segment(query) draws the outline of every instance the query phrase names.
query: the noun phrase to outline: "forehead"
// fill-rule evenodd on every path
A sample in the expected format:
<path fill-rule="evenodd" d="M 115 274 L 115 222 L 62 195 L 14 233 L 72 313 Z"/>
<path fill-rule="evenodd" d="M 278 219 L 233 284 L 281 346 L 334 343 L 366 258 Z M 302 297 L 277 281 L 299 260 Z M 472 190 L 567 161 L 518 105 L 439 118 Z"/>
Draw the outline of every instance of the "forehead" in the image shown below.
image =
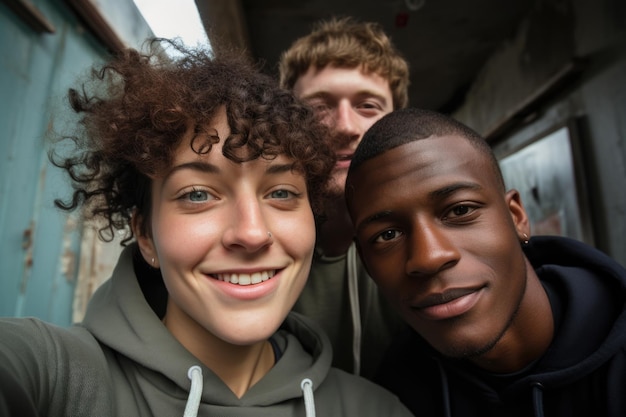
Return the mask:
<path fill-rule="evenodd" d="M 365 91 L 372 90 L 379 94 L 391 94 L 390 86 L 387 80 L 379 74 L 370 72 L 365 72 L 361 66 L 351 68 L 339 67 L 329 65 L 322 68 L 318 68 L 314 66 L 310 66 L 306 72 L 299 77 L 294 86 L 294 93 L 299 96 L 307 96 L 325 91 L 329 92 L 352 91 Z"/>
<path fill-rule="evenodd" d="M 353 206 L 355 210 L 362 207 L 366 198 L 369 206 L 385 201 L 399 194 L 414 194 L 419 191 L 432 192 L 442 187 L 446 187 L 456 183 L 471 182 L 483 188 L 498 190 L 496 177 L 487 156 L 480 152 L 466 139 L 456 135 L 432 137 L 419 139 L 391 149 L 365 162 L 349 175 L 349 186 L 348 203 L 358 200 Z"/>
<path fill-rule="evenodd" d="M 199 136 L 195 139 L 196 134 L 194 128 L 190 128 L 185 134 L 176 149 L 173 156 L 172 167 L 191 161 L 203 161 L 218 165 L 227 165 L 236 168 L 242 168 L 254 165 L 267 165 L 292 163 L 294 161 L 283 153 L 280 153 L 274 157 L 270 158 L 261 157 L 240 163 L 232 160 L 223 155 L 223 150 L 224 144 L 231 132 L 225 109 L 221 108 L 210 121 L 203 125 Z M 196 151 L 203 148 L 205 139 L 204 134 L 213 135 L 217 134 L 219 138 L 218 142 L 211 145 L 210 151 L 199 153 Z M 242 158 L 247 158 L 248 147 L 240 148 L 241 154 L 235 149 L 229 149 Z"/>

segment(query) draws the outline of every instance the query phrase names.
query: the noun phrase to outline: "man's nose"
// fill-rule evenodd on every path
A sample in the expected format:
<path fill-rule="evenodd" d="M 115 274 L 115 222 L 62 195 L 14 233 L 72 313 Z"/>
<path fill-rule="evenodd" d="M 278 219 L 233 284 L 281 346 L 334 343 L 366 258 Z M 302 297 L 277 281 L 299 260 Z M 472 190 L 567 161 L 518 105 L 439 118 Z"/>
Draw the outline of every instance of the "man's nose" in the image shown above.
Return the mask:
<path fill-rule="evenodd" d="M 345 140 L 352 141 L 360 139 L 363 133 L 360 128 L 360 125 L 358 121 L 358 115 L 350 103 L 342 102 L 338 106 L 336 110 L 334 127 L 337 134 Z"/>
<path fill-rule="evenodd" d="M 434 275 L 443 270 L 457 264 L 459 260 L 459 252 L 453 240 L 446 233 L 434 224 L 425 224 L 425 222 L 419 222 L 419 224 L 414 225 L 411 231 L 410 242 L 405 267 L 407 275 L 428 277 Z"/>

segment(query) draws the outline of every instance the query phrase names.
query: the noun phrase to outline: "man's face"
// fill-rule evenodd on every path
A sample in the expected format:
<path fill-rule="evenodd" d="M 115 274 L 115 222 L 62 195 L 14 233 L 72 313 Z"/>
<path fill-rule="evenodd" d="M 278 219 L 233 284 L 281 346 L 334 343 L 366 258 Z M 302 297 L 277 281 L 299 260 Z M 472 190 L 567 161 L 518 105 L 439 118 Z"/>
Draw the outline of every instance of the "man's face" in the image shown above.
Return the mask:
<path fill-rule="evenodd" d="M 328 66 L 321 69 L 311 68 L 296 81 L 293 90 L 296 96 L 308 102 L 314 107 L 322 122 L 331 128 L 333 133 L 331 140 L 336 152 L 338 160 L 334 170 L 332 191 L 342 198 L 345 186 L 347 171 L 356 147 L 369 127 L 383 116 L 393 110 L 393 103 L 392 94 L 387 80 L 374 73 L 364 73 L 359 67 L 350 69 Z"/>
<path fill-rule="evenodd" d="M 465 139 L 456 135 L 417 140 L 395 148 L 367 161 L 351 175 L 349 182 L 348 208 L 356 229 L 356 241 L 367 269 L 383 293 L 411 326 L 435 348 L 445 355 L 455 357 L 475 357 L 489 351 L 512 327 L 526 287 L 525 259 L 519 242 L 526 216 L 516 190 L 505 194 L 488 159 Z"/>

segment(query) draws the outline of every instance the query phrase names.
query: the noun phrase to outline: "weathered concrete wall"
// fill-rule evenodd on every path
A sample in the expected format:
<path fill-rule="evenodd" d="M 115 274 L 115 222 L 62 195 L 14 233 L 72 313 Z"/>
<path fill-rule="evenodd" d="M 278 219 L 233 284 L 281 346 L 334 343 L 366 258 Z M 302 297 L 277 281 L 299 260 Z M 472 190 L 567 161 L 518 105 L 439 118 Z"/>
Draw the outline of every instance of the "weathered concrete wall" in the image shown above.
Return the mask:
<path fill-rule="evenodd" d="M 523 146 L 559 126 L 570 123 L 575 147 L 580 149 L 577 174 L 587 198 L 580 204 L 588 206 L 594 245 L 626 265 L 626 140 L 626 2 L 619 0 L 535 0 L 534 9 L 520 28 L 516 39 L 505 44 L 491 58 L 470 90 L 464 105 L 453 115 L 491 139 L 496 153 L 501 157 Z"/>

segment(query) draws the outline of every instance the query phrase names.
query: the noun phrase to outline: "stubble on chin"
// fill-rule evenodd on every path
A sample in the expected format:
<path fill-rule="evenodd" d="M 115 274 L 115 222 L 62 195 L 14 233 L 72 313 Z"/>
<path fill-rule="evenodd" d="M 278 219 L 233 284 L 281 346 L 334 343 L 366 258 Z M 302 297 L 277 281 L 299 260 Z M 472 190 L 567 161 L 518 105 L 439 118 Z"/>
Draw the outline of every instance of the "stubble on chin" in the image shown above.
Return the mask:
<path fill-rule="evenodd" d="M 347 174 L 346 170 L 334 171 L 328 185 L 328 189 L 330 196 L 334 199 L 339 199 L 344 200 L 344 196 L 345 188 Z"/>

